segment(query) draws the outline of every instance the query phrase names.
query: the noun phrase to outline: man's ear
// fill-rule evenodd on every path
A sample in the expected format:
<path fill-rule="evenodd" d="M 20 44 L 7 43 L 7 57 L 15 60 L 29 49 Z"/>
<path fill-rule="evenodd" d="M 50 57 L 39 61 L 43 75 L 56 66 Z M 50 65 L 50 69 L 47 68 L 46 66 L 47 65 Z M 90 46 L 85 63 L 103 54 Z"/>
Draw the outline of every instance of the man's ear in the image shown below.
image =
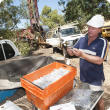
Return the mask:
<path fill-rule="evenodd" d="M 101 32 L 102 28 L 99 28 L 99 34 Z"/>

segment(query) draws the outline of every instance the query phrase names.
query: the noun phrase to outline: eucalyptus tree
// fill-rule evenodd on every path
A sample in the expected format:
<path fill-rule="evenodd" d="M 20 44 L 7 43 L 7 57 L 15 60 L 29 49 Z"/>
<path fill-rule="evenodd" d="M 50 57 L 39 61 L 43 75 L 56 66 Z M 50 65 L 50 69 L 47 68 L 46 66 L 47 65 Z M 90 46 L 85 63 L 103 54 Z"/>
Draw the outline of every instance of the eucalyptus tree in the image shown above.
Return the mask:
<path fill-rule="evenodd" d="M 65 15 L 66 21 L 73 21 L 77 20 L 79 23 L 79 27 L 82 28 L 89 19 L 96 14 L 102 14 L 104 16 L 105 20 L 108 19 L 110 19 L 110 13 L 109 9 L 110 3 L 109 4 L 107 0 L 59 0 L 59 2 L 58 2 L 60 6 L 63 6 L 63 8 L 62 12 L 65 12 Z"/>
<path fill-rule="evenodd" d="M 13 0 L 3 0 L 0 4 L 0 28 L 10 29 L 14 29 L 19 22 L 20 24 L 20 19 L 28 19 L 29 17 L 27 8 L 27 4 L 25 0 L 21 0 L 20 2 L 22 3 L 18 6 L 16 6 L 13 4 Z"/>
<path fill-rule="evenodd" d="M 41 23 L 46 25 L 49 26 L 50 29 L 55 27 L 59 25 L 58 24 L 62 25 L 65 24 L 64 20 L 64 16 L 60 14 L 59 15 L 57 9 L 53 10 L 50 8 L 52 7 L 44 6 L 42 12 L 40 16 Z"/>
<path fill-rule="evenodd" d="M 13 0 L 3 0 L 0 4 L 0 36 L 2 36 L 4 38 L 9 38 L 13 36 L 14 36 L 13 33 L 15 29 L 16 27 L 17 29 L 17 24 L 21 22 L 19 21 L 22 19 L 29 19 L 29 16 L 27 8 L 27 4 L 26 0 L 20 0 L 18 1 L 22 4 L 16 5 L 14 5 Z"/>

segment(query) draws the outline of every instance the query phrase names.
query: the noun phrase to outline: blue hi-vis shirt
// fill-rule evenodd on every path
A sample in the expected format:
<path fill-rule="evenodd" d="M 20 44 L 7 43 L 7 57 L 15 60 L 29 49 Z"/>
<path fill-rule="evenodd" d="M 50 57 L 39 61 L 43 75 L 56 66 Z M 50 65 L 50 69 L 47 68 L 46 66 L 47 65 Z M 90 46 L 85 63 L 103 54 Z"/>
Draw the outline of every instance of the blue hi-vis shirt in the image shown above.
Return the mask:
<path fill-rule="evenodd" d="M 88 47 L 88 34 L 86 34 L 85 37 L 81 37 L 78 41 L 74 46 L 74 48 L 76 48 L 87 54 L 95 56 L 98 56 L 102 58 L 106 61 L 107 61 L 107 57 L 109 46 L 108 41 L 99 34 L 99 35 Z M 105 79 L 103 69 L 103 63 L 100 65 L 94 64 L 85 60 L 86 59 L 80 58 L 80 79 L 83 83 L 84 82 L 94 85 L 98 85 L 98 86 L 102 85 L 102 81 L 106 80 Z"/>

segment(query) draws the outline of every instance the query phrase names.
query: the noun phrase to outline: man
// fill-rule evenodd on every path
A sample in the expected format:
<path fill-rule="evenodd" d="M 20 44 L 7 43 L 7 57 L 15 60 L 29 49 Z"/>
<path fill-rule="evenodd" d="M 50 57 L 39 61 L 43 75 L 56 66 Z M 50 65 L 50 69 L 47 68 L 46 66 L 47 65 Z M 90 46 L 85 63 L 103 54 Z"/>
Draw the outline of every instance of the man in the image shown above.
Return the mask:
<path fill-rule="evenodd" d="M 80 80 L 82 81 L 82 85 L 88 85 L 89 88 L 93 91 L 103 91 L 103 83 L 105 79 L 103 71 L 103 61 L 108 59 L 107 58 L 108 50 L 109 46 L 108 42 L 105 38 L 101 37 L 101 35 L 100 33 L 102 28 L 104 24 L 104 19 L 102 15 L 95 15 L 87 22 L 88 28 L 88 33 L 84 36 L 86 37 L 81 37 L 72 49 L 68 47 L 67 50 L 70 56 L 76 55 L 76 56 L 80 57 Z M 97 104 L 98 106 L 98 110 L 104 110 L 104 101 L 102 97 Z"/>

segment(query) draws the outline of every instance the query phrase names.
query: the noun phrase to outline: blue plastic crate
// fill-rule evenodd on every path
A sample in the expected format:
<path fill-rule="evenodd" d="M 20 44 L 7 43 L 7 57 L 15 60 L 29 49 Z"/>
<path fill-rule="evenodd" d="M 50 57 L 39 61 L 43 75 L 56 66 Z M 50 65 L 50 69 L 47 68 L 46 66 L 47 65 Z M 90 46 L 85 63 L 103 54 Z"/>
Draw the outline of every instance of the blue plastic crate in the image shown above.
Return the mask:
<path fill-rule="evenodd" d="M 4 91 L 0 90 L 0 102 L 1 102 L 7 98 L 5 97 L 9 97 L 13 95 L 17 90 L 18 89 L 11 89 L 7 90 L 2 90 Z"/>

